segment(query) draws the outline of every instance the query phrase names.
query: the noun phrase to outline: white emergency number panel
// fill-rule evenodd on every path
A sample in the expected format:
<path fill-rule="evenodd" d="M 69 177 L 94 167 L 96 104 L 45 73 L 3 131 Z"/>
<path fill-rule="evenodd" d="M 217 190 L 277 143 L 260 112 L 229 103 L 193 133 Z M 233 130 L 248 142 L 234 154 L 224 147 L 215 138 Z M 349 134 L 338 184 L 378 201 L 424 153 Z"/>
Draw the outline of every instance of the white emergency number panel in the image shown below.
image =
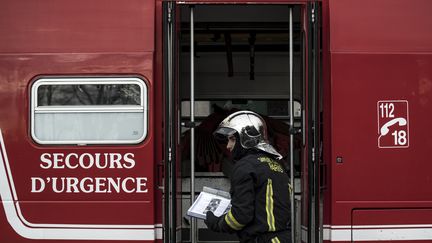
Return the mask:
<path fill-rule="evenodd" d="M 378 148 L 405 148 L 409 147 L 409 117 L 408 100 L 383 100 L 377 102 L 378 128 Z"/>

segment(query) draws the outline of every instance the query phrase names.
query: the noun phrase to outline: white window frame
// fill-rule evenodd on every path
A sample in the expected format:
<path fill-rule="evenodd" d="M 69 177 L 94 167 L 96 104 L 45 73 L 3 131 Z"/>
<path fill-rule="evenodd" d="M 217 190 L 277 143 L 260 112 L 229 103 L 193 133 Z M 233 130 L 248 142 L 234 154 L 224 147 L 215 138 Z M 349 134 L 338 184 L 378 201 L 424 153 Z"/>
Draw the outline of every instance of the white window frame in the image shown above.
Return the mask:
<path fill-rule="evenodd" d="M 75 144 L 79 145 L 98 144 L 136 144 L 142 142 L 147 137 L 148 129 L 148 91 L 146 82 L 143 79 L 135 77 L 126 77 L 122 78 L 104 77 L 78 78 L 73 77 L 61 78 L 50 78 L 44 77 L 36 80 L 33 84 L 31 90 L 31 137 L 39 144 Z M 91 112 L 100 113 L 133 112 L 135 113 L 140 112 L 144 113 L 143 134 L 140 138 L 133 140 L 53 140 L 55 141 L 38 139 L 35 133 L 35 113 L 74 113 L 76 112 Z M 101 84 L 105 85 L 114 84 L 137 84 L 140 88 L 140 105 L 88 105 L 50 106 L 38 107 L 38 88 L 43 85 L 93 85 L 95 84 Z"/>

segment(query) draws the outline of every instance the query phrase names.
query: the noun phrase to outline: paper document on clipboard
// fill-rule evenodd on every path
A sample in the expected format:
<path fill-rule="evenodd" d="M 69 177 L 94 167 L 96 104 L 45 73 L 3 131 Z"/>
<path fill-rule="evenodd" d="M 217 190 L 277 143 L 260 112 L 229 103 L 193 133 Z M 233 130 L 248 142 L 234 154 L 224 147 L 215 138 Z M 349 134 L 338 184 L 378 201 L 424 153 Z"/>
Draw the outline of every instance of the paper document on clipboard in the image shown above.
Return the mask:
<path fill-rule="evenodd" d="M 202 219 L 206 219 L 206 215 L 207 211 L 213 211 L 214 215 L 218 217 L 227 213 L 231 207 L 231 203 L 230 194 L 227 192 L 212 188 L 208 187 L 203 187 L 203 191 L 199 195 L 187 212 L 188 216 L 194 217 Z"/>

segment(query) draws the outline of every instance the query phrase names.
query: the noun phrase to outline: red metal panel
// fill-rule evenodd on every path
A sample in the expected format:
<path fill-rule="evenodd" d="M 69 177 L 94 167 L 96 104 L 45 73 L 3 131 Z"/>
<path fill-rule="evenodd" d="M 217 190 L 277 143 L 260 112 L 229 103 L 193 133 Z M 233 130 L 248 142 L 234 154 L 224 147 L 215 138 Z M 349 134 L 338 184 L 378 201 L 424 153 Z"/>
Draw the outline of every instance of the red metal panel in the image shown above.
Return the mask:
<path fill-rule="evenodd" d="M 31 52 L 29 53 L 52 52 L 121 52 L 154 51 L 154 1 L 130 0 L 126 3 L 119 0 L 90 0 L 80 3 L 64 0 L 25 1 L 3 0 L 1 4 L 0 27 L 2 34 L 0 38 L 0 52 L 4 53 Z"/>
<path fill-rule="evenodd" d="M 5 143 L 5 149 L 7 153 L 22 213 L 25 219 L 31 223 L 48 224 L 105 224 L 154 225 L 154 195 L 155 191 L 154 178 L 154 124 L 152 119 L 154 110 L 153 93 L 153 53 L 131 53 L 127 54 L 50 54 L 0 55 L 0 104 L 9 104 L 0 108 L 0 125 Z M 114 146 L 40 146 L 31 141 L 29 128 L 29 82 L 34 76 L 43 74 L 48 75 L 87 75 L 98 76 L 108 74 L 123 75 L 138 75 L 147 80 L 149 104 L 150 109 L 148 135 L 144 142 L 138 145 Z M 54 193 L 50 188 L 41 193 L 31 193 L 31 177 L 75 177 L 80 178 L 89 177 L 93 178 L 98 177 L 147 177 L 148 193 Z M 41 153 L 75 153 L 79 154 L 88 153 L 92 154 L 99 153 L 134 153 L 135 166 L 130 169 L 99 169 L 95 168 L 87 169 L 41 169 Z M 10 235 L 2 234 L 3 239 L 15 239 L 13 243 L 23 239 L 14 232 Z M 1 217 L 2 226 L 8 225 L 6 218 Z"/>
<path fill-rule="evenodd" d="M 421 225 L 430 223 L 432 216 L 432 210 L 423 208 L 419 209 L 405 209 L 391 209 L 381 210 L 377 209 L 359 210 L 354 210 L 353 215 L 353 225 L 363 225 L 365 226 L 370 225 L 383 225 L 387 224 L 392 225 L 405 225 L 414 224 Z"/>
<path fill-rule="evenodd" d="M 153 58 L 154 44 L 154 1 L 148 1 L 106 1 L 91 0 L 82 4 L 68 1 L 47 1 L 36 2 L 22 1 L 2 1 L 0 12 L 0 105 L 0 127 L 4 140 L 5 149 L 0 151 L 7 153 L 21 212 L 26 220 L 34 224 L 87 224 L 110 225 L 148 225 L 150 234 L 154 233 L 155 221 L 155 175 L 155 150 L 154 143 L 155 133 L 161 130 L 160 118 L 156 131 L 154 120 L 155 108 L 154 103 L 155 87 Z M 39 146 L 31 140 L 29 128 L 30 106 L 29 96 L 31 87 L 31 80 L 38 76 L 135 76 L 145 79 L 148 90 L 149 120 L 147 138 L 139 145 L 69 146 Z M 31 177 L 93 177 L 147 177 L 147 193 L 54 193 L 51 189 L 40 193 L 31 193 Z M 78 154 L 113 153 L 133 153 L 135 164 L 133 168 L 103 169 L 42 169 L 40 156 L 44 153 L 74 153 Z M 28 242 L 29 240 L 15 232 L 6 218 L 4 204 L 0 204 L 0 242 Z M 13 206 L 13 201 L 5 201 L 3 197 L 1 202 Z M 43 242 L 43 240 L 32 240 L 32 242 Z"/>
<path fill-rule="evenodd" d="M 432 48 L 431 16 L 428 12 L 432 2 L 419 0 L 413 1 L 373 1 L 329 0 L 330 19 L 331 97 L 331 141 L 332 145 L 330 167 L 331 165 L 331 205 L 328 223 L 333 226 L 350 226 L 353 208 L 432 208 L 432 190 L 430 186 L 432 178 L 429 172 L 432 168 L 429 157 L 429 152 L 432 147 L 432 136 L 430 132 L 429 112 L 432 108 L 432 56 L 430 52 Z M 397 100 L 407 101 L 409 113 L 409 148 L 379 148 L 378 143 L 380 128 L 378 122 L 378 101 Z M 342 159 L 342 163 L 337 163 L 338 156 Z M 381 214 L 383 221 L 388 216 Z M 366 220 L 360 223 L 373 223 Z M 432 224 L 430 219 L 427 224 Z"/>
<path fill-rule="evenodd" d="M 432 51 L 432 24 L 430 10 L 432 7 L 432 1 L 428 0 L 382 0 L 378 1 L 372 0 L 329 0 L 330 10 L 331 51 L 336 52 L 353 51 L 366 52 L 371 51 L 375 52 L 424 51 Z"/>
<path fill-rule="evenodd" d="M 432 214 L 432 209 L 410 209 L 403 208 L 399 209 L 389 209 L 353 210 L 353 225 L 352 242 L 363 242 L 367 240 L 372 243 L 371 239 L 380 239 L 372 242 L 393 242 L 397 240 L 399 242 L 430 242 L 430 235 L 432 231 L 432 226 L 430 225 Z"/>
<path fill-rule="evenodd" d="M 368 55 L 346 54 L 332 54 L 332 82 L 333 88 L 332 109 L 332 186 L 334 207 L 339 209 L 340 205 L 347 210 L 351 207 L 376 207 L 378 203 L 382 207 L 392 207 L 393 203 L 404 203 L 414 206 L 428 206 L 432 200 L 432 188 L 426 185 L 431 183 L 430 171 L 432 166 L 429 162 L 428 154 L 432 144 L 432 137 L 429 131 L 430 122 L 428 118 L 428 113 L 432 108 L 432 72 L 427 63 L 432 63 L 432 56 L 419 54 L 406 55 L 402 54 L 372 54 Z M 401 99 L 409 101 L 410 146 L 406 148 L 383 149 L 378 147 L 377 101 Z M 333 215 L 334 224 L 350 224 L 350 211 L 334 210 Z M 338 156 L 343 158 L 343 163 L 335 163 Z"/>

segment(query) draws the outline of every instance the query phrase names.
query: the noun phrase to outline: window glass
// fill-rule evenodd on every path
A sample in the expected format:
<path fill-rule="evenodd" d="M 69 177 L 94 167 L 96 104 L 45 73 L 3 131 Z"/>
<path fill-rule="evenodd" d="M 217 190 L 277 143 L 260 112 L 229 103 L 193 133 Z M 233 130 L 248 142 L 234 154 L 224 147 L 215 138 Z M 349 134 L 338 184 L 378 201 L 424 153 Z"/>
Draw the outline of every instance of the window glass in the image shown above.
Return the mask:
<path fill-rule="evenodd" d="M 35 81 L 32 87 L 31 122 L 31 133 L 34 140 L 41 144 L 135 144 L 141 142 L 146 137 L 148 120 L 147 113 L 147 87 L 142 79 L 135 78 L 45 78 Z"/>
<path fill-rule="evenodd" d="M 37 102 L 38 106 L 54 106 L 69 105 L 73 106 L 78 105 L 140 105 L 140 100 L 141 94 L 139 85 L 135 84 L 86 84 L 82 85 L 42 85 L 38 88 L 37 97 L 38 98 Z"/>

